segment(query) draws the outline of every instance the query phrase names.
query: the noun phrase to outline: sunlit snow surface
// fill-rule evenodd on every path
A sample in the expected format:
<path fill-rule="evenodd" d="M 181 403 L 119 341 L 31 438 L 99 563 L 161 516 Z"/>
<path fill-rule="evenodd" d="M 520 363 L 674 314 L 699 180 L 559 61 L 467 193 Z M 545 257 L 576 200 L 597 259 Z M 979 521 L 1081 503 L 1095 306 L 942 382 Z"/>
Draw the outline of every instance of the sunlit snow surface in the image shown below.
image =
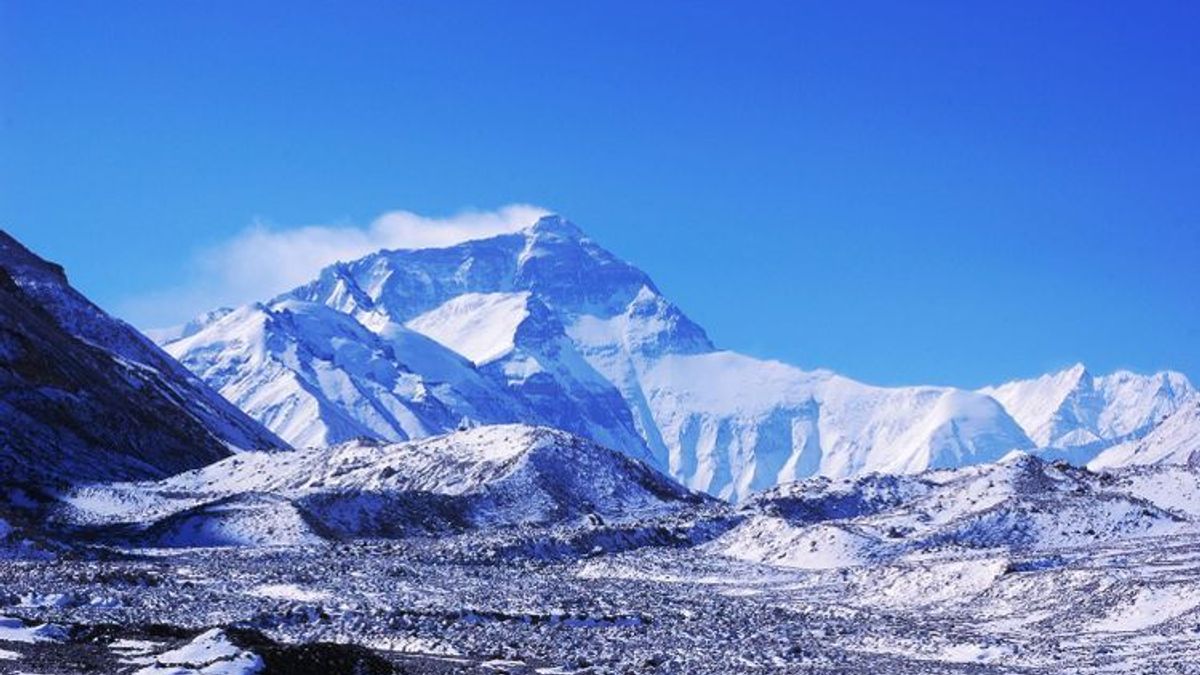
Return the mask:
<path fill-rule="evenodd" d="M 529 293 L 517 293 L 463 294 L 409 321 L 407 327 L 430 337 L 479 365 L 486 364 L 510 353 L 515 345 L 516 333 L 520 325 L 529 315 L 527 304 Z"/>

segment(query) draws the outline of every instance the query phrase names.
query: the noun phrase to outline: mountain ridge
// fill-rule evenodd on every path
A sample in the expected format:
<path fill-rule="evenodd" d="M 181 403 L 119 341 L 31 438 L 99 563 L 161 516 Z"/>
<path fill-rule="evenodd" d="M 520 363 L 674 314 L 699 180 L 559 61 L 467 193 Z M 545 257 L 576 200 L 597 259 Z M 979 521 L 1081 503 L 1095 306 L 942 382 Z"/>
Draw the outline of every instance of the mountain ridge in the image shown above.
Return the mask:
<path fill-rule="evenodd" d="M 104 313 L 69 285 L 64 269 L 39 257 L 0 230 L 0 411 L 5 419 L 0 431 L 0 454 L 8 464 L 2 480 L 11 483 L 55 484 L 129 478 L 155 478 L 215 461 L 238 449 L 270 449 L 287 447 L 284 442 L 215 393 L 136 330 Z"/>
<path fill-rule="evenodd" d="M 1195 391 L 1185 379 L 1167 379 L 1180 390 L 1156 398 L 1145 383 L 1154 378 L 1121 373 L 1095 379 L 1083 369 L 1062 397 L 1046 386 L 988 388 L 976 392 L 952 387 L 875 387 L 824 371 L 806 371 L 775 361 L 761 360 L 718 349 L 700 326 L 662 295 L 648 275 L 604 249 L 569 220 L 547 215 L 522 231 L 431 249 L 391 249 L 327 267 L 316 279 L 276 298 L 319 303 L 353 318 L 370 330 L 394 325 L 421 332 L 467 359 L 484 375 L 524 402 L 522 421 L 563 427 L 653 462 L 687 486 L 734 500 L 775 484 L 815 474 L 839 476 L 879 470 L 913 472 L 933 467 L 994 461 L 1012 451 L 1054 446 L 1031 435 L 1077 450 L 1097 443 L 1089 459 L 1109 444 L 1149 428 L 1147 418 L 1169 413 Z M 165 348 L 186 362 L 190 356 L 169 341 Z M 1128 398 L 1134 405 L 1109 405 Z"/>

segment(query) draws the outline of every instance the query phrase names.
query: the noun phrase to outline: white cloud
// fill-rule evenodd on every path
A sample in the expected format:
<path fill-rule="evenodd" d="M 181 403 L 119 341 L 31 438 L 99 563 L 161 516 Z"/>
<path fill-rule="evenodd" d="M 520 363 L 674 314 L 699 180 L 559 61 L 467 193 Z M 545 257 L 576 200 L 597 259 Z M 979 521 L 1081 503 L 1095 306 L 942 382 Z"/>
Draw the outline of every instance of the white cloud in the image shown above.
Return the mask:
<path fill-rule="evenodd" d="M 428 217 L 406 211 L 394 211 L 383 214 L 366 227 L 317 225 L 282 229 L 257 222 L 228 241 L 195 254 L 189 266 L 188 280 L 176 287 L 131 298 L 120 304 L 120 315 L 136 325 L 146 328 L 181 323 L 206 310 L 268 299 L 313 279 L 321 269 L 335 262 L 353 260 L 382 249 L 437 247 L 519 230 L 530 225 L 549 211 L 536 206 L 515 203 L 492 211 L 467 210 L 447 217 Z"/>

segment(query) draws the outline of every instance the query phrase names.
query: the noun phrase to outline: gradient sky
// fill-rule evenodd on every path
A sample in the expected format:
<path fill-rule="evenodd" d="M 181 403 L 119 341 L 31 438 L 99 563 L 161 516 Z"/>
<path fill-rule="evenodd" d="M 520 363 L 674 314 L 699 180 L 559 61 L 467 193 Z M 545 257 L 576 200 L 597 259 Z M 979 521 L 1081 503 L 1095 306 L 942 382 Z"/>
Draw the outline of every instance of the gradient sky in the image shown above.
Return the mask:
<path fill-rule="evenodd" d="M 0 1 L 0 226 L 67 268 L 74 283 L 101 305 L 143 327 L 178 321 L 196 309 L 197 298 L 166 305 L 146 300 L 195 281 L 198 256 L 235 238 L 257 220 L 277 231 L 315 223 L 362 227 L 396 208 L 437 216 L 516 203 L 537 204 L 567 215 L 610 249 L 646 270 L 722 346 L 885 384 L 935 383 L 977 386 L 1085 361 L 1093 370 L 1176 368 L 1200 380 L 1200 7 L 1199 3 L 799 3 L 492 2 L 350 3 L 146 2 L 64 3 Z"/>

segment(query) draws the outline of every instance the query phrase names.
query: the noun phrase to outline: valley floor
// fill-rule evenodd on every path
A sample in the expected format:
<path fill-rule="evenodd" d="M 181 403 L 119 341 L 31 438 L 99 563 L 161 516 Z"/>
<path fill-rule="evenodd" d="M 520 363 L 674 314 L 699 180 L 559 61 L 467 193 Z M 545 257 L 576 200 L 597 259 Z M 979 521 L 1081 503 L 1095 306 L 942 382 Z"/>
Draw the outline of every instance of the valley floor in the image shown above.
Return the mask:
<path fill-rule="evenodd" d="M 111 551 L 100 557 L 0 562 L 0 672 L 233 673 L 282 662 L 289 645 L 323 642 L 361 645 L 361 672 L 476 672 L 599 673 L 622 672 L 701 673 L 777 672 L 824 673 L 1200 673 L 1200 536 L 1176 535 L 1018 556 L 1003 550 L 924 552 L 877 565 L 820 570 L 800 570 L 732 560 L 707 548 L 653 548 L 555 561 L 499 554 L 494 537 L 476 533 L 452 537 L 321 545 L 301 548 Z M 306 666 L 328 674 L 355 654 L 332 650 Z"/>

